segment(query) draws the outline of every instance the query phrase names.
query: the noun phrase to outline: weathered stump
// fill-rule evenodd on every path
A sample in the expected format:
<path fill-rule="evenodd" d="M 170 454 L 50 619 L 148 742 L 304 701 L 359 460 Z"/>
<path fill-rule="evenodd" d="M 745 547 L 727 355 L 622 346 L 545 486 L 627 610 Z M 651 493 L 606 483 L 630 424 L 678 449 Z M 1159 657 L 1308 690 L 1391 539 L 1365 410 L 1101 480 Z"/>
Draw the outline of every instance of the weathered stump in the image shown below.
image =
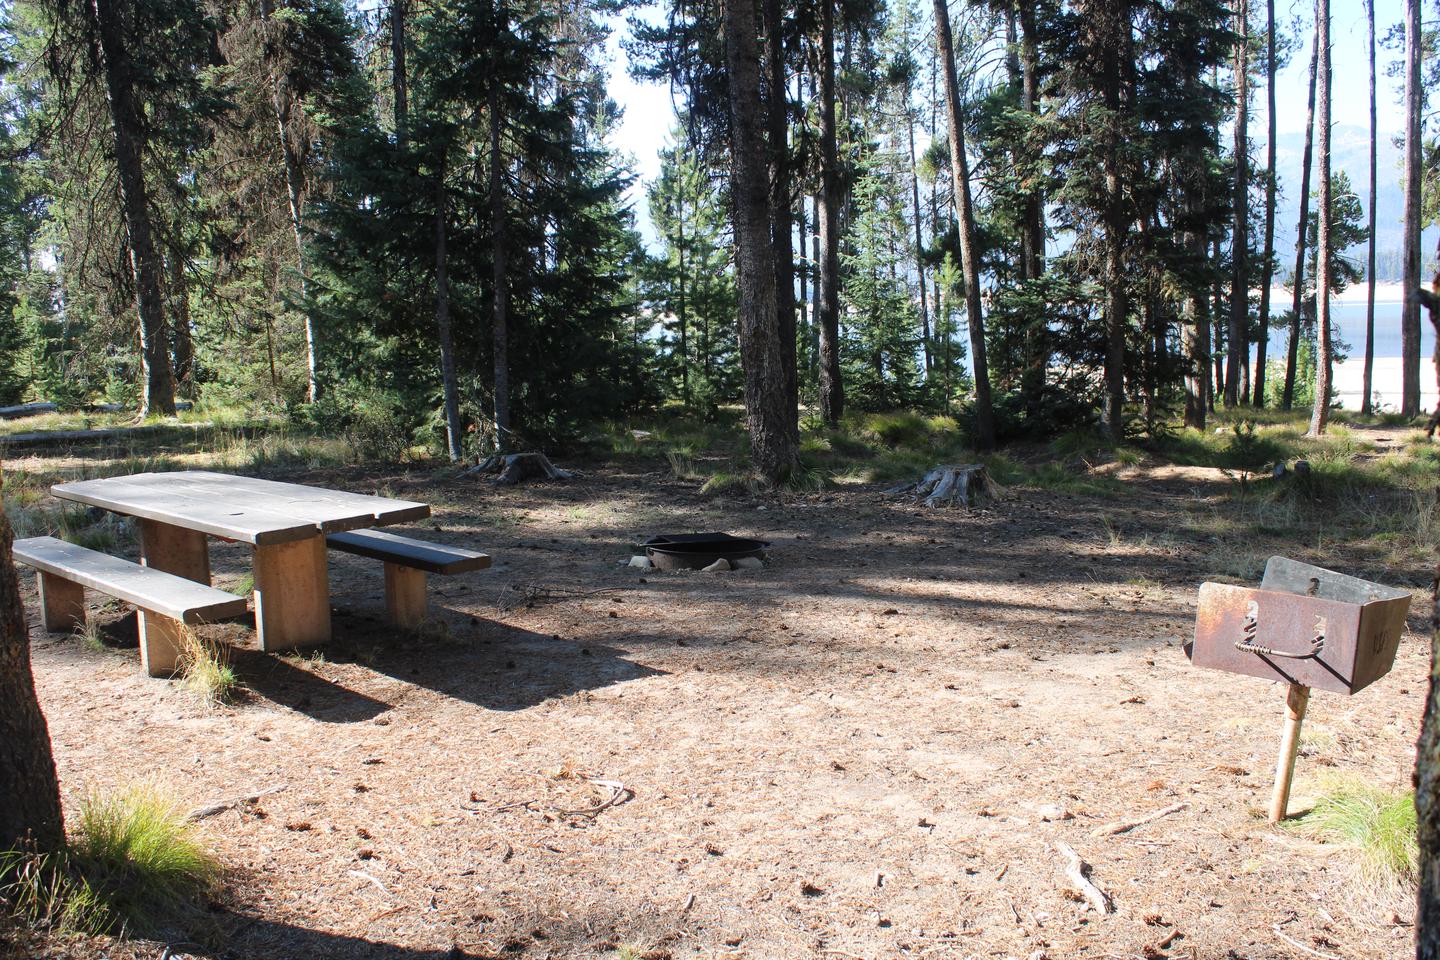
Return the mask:
<path fill-rule="evenodd" d="M 478 465 L 466 471 L 466 475 L 477 474 L 497 474 L 493 481 L 498 485 L 514 485 L 536 477 L 552 480 L 566 480 L 574 478 L 574 472 L 555 467 L 542 452 L 526 452 L 513 454 L 499 454 L 488 457 Z"/>
<path fill-rule="evenodd" d="M 985 499 L 994 498 L 1000 492 L 989 476 L 984 464 L 977 463 L 965 465 L 946 465 L 933 468 L 918 482 L 890 488 L 884 492 L 894 495 L 911 495 L 916 502 L 922 501 L 927 507 L 956 506 L 972 507 Z"/>

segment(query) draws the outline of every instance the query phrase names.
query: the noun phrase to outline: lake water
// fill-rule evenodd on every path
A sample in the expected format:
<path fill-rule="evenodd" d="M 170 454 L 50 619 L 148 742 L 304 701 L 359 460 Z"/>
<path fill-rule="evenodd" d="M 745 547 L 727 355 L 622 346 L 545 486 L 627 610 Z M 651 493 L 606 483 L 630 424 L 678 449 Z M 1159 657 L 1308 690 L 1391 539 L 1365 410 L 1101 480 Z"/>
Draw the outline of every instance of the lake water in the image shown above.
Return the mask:
<path fill-rule="evenodd" d="M 1398 409 L 1402 387 L 1401 354 L 1401 321 L 1402 303 L 1397 299 L 1377 299 L 1375 306 L 1375 335 L 1373 387 L 1381 409 Z M 1366 303 L 1361 300 L 1335 301 L 1332 307 L 1332 322 L 1336 325 L 1339 338 L 1347 345 L 1343 352 L 1348 358 L 1335 366 L 1335 387 L 1340 404 L 1347 409 L 1358 409 L 1361 405 L 1365 340 Z M 1424 409 L 1433 409 L 1437 401 L 1437 383 L 1433 360 L 1435 341 L 1434 327 L 1422 310 L 1421 323 L 1422 332 L 1421 399 Z M 1284 358 L 1288 338 L 1285 331 L 1272 331 L 1268 352 L 1270 357 Z"/>

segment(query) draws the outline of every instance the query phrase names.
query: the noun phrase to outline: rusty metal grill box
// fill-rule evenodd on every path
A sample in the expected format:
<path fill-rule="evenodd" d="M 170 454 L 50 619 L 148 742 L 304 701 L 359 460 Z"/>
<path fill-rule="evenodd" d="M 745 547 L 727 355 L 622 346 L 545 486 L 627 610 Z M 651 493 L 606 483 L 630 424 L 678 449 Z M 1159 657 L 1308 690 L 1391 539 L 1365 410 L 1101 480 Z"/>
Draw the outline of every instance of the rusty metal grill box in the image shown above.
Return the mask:
<path fill-rule="evenodd" d="M 1275 555 L 1268 560 L 1260 589 L 1205 582 L 1200 588 L 1194 641 L 1189 652 L 1194 665 L 1351 695 L 1374 682 L 1391 670 L 1412 596 L 1408 591 L 1377 584 Z"/>

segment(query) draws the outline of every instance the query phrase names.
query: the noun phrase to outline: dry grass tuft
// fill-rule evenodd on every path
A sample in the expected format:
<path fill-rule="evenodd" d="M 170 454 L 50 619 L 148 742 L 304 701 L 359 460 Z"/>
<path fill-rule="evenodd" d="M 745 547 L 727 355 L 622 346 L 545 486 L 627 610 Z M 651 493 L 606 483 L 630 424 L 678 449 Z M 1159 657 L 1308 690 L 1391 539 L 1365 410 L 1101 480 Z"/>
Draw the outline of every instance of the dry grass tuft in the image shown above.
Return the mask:
<path fill-rule="evenodd" d="M 187 627 L 182 631 L 181 646 L 181 675 L 184 686 L 195 694 L 206 704 L 212 706 L 232 702 L 240 687 L 238 678 L 229 663 L 227 651 L 219 645 L 202 639 L 191 629 Z"/>

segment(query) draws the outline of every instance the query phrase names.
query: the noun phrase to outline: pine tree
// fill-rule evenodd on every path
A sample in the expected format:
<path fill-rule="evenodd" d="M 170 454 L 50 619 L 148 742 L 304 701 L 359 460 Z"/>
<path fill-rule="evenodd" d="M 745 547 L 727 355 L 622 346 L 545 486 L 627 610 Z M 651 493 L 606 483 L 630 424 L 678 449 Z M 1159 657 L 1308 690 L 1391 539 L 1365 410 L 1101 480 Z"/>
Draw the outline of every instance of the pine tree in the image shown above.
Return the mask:
<path fill-rule="evenodd" d="M 1275 253 L 1274 237 L 1277 179 L 1276 163 L 1277 141 L 1276 77 L 1278 70 L 1274 0 L 1266 0 L 1266 83 L 1267 105 L 1267 145 L 1265 179 L 1265 219 L 1263 248 L 1261 256 L 1260 297 L 1258 308 L 1258 336 L 1252 402 L 1257 407 L 1263 407 L 1265 403 L 1271 304 L 1271 292 L 1274 280 Z"/>
<path fill-rule="evenodd" d="M 1401 324 L 1402 344 L 1402 380 L 1401 415 L 1415 417 L 1420 411 L 1420 378 L 1421 335 L 1420 316 L 1422 192 L 1423 172 L 1422 124 L 1425 96 L 1421 73 L 1424 38 L 1422 30 L 1421 0 L 1406 0 L 1404 25 L 1405 47 L 1404 99 L 1406 122 L 1404 142 L 1403 301 Z"/>
<path fill-rule="evenodd" d="M 954 44 L 948 10 L 944 0 L 935 0 L 936 42 L 944 78 L 953 199 L 959 226 L 960 263 L 963 277 L 967 324 L 970 332 L 970 358 L 974 384 L 974 444 L 981 449 L 992 448 L 996 442 L 996 429 L 986 357 L 985 332 L 979 270 L 980 252 L 965 144 L 963 109 L 956 69 Z"/>
<path fill-rule="evenodd" d="M 1281 404 L 1283 410 L 1290 410 L 1294 399 L 1297 371 L 1297 351 L 1299 346 L 1302 320 L 1302 295 L 1306 257 L 1308 210 L 1310 191 L 1318 60 L 1318 30 L 1312 38 L 1312 49 L 1310 61 L 1305 140 L 1302 163 L 1300 191 L 1300 210 L 1297 234 L 1295 266 L 1291 283 L 1294 298 L 1288 320 L 1289 329 L 1285 378 Z"/>
<path fill-rule="evenodd" d="M 1330 301 L 1334 279 L 1330 268 L 1331 258 L 1343 248 L 1334 242 L 1331 229 L 1336 216 L 1332 205 L 1331 150 L 1331 53 L 1329 0 L 1316 0 L 1316 32 L 1318 56 L 1318 109 L 1317 154 L 1319 185 L 1317 194 L 1318 220 L 1316 232 L 1316 306 L 1318 351 L 1314 405 L 1308 435 L 1317 436 L 1325 432 L 1329 416 L 1332 363 L 1331 320 Z"/>
<path fill-rule="evenodd" d="M 1378 170 L 1377 165 L 1376 53 L 1374 0 L 1364 0 L 1367 19 L 1367 46 L 1369 74 L 1369 189 L 1368 193 L 1369 231 L 1366 278 L 1368 283 L 1366 318 L 1365 349 L 1363 365 L 1361 413 L 1367 415 L 1372 412 L 1372 384 L 1374 360 L 1374 335 L 1376 278 L 1376 231 Z"/>
<path fill-rule="evenodd" d="M 661 367 L 671 393 L 708 416 L 718 403 L 731 402 L 741 397 L 734 320 L 737 294 L 723 235 L 728 226 L 724 200 L 711 190 L 709 175 L 681 130 L 675 134 L 676 147 L 662 151 L 661 173 L 649 190 L 650 215 L 662 245 L 662 255 L 649 260 L 647 299 L 653 311 L 661 316 L 665 334 L 660 346 L 666 351 Z"/>
<path fill-rule="evenodd" d="M 1249 202 L 1249 152 L 1248 129 L 1249 101 L 1249 0 L 1235 0 L 1236 37 L 1234 67 L 1236 107 L 1233 158 L 1235 163 L 1232 237 L 1230 314 L 1224 399 L 1225 407 L 1234 407 L 1240 400 L 1241 369 L 1244 359 L 1248 357 L 1249 297 L 1249 255 L 1248 242 Z"/>
<path fill-rule="evenodd" d="M 745 404 L 752 459 L 757 470 L 769 483 L 778 483 L 798 470 L 798 440 L 792 426 L 783 347 L 776 308 L 775 273 L 770 254 L 774 222 L 769 196 L 755 16 L 750 5 L 730 3 L 725 6 L 724 30 L 730 113 L 731 193 L 736 251 L 741 356 L 745 377 Z"/>

